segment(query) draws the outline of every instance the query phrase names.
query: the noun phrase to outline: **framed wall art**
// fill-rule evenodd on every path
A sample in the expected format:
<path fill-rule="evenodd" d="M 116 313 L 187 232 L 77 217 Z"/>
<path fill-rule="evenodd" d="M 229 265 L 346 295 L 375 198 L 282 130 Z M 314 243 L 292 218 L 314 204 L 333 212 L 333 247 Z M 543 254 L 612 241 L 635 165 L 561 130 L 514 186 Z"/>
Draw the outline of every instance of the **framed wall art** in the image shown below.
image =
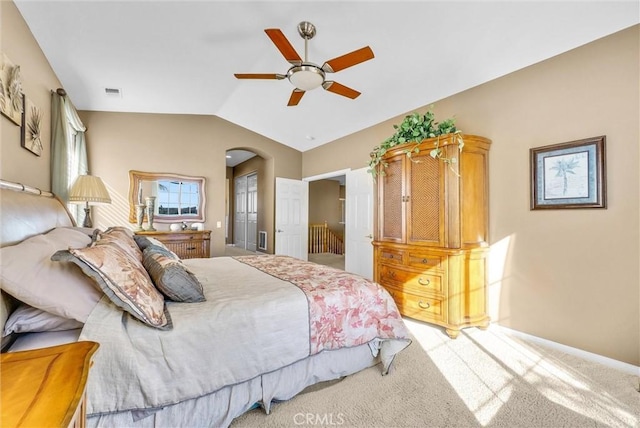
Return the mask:
<path fill-rule="evenodd" d="M 41 136 L 42 111 L 34 105 L 29 98 L 23 96 L 24 103 L 22 116 L 21 137 L 21 146 L 38 156 L 42 155 L 43 147 Z"/>
<path fill-rule="evenodd" d="M 4 53 L 0 53 L 0 113 L 5 116 L 17 125 L 21 126 L 22 121 L 23 101 L 22 84 L 20 72 L 20 66 L 13 64 Z"/>
<path fill-rule="evenodd" d="M 606 208 L 606 187 L 605 136 L 599 136 L 580 140 L 530 149 L 531 199 L 531 210 L 550 209 L 583 208 Z"/>

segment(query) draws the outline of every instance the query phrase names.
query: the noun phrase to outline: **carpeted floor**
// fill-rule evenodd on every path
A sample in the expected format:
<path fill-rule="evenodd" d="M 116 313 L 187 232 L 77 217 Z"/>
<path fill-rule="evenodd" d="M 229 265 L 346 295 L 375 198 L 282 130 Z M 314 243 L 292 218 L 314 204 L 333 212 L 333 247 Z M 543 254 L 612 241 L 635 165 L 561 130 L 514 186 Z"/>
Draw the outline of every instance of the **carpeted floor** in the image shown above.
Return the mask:
<path fill-rule="evenodd" d="M 345 265 L 345 256 L 328 253 L 318 253 L 316 254 L 308 254 L 308 260 L 322 265 L 329 266 L 343 270 Z M 230 245 L 225 246 L 225 256 L 237 256 L 246 255 L 265 254 L 260 252 L 253 252 L 245 250 L 241 248 Z"/>
<path fill-rule="evenodd" d="M 336 254 L 328 253 L 317 253 L 313 254 L 309 253 L 308 256 L 308 260 L 312 262 L 327 266 L 333 267 L 339 269 L 344 270 L 345 266 L 345 256 Z"/>
<path fill-rule="evenodd" d="M 416 321 L 405 320 L 415 339 L 411 345 L 397 356 L 391 373 L 383 378 L 377 366 L 273 406 L 270 416 L 258 409 L 246 413 L 232 423 L 232 428 L 251 427 L 289 427 L 314 426 L 371 427 L 639 427 L 640 404 L 639 377 L 529 342 L 497 327 L 484 331 L 473 328 L 464 330 L 456 340 L 449 339 L 440 328 Z"/>
<path fill-rule="evenodd" d="M 225 256 L 229 256 L 231 257 L 235 256 L 250 255 L 262 254 L 263 253 L 254 252 L 246 250 L 242 248 L 231 245 L 226 245 L 225 248 Z"/>

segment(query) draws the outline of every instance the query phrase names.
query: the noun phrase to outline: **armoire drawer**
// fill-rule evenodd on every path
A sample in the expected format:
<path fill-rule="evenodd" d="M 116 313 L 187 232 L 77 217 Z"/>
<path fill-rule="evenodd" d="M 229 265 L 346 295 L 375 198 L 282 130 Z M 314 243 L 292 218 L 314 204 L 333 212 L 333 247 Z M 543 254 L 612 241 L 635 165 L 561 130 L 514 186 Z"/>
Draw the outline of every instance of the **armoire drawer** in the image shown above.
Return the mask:
<path fill-rule="evenodd" d="M 380 250 L 379 255 L 379 261 L 384 262 L 396 264 L 403 264 L 404 252 L 400 250 L 398 250 L 385 248 Z"/>
<path fill-rule="evenodd" d="M 435 253 L 423 252 L 415 252 L 411 251 L 408 255 L 407 265 L 421 269 L 428 269 L 433 268 L 446 269 L 446 257 L 440 254 Z"/>
<path fill-rule="evenodd" d="M 445 320 L 444 309 L 444 300 L 439 298 L 422 296 L 401 291 L 393 287 L 386 286 L 386 288 L 392 296 L 401 314 L 413 318 L 429 321 L 439 321 L 443 322 Z"/>
<path fill-rule="evenodd" d="M 383 285 L 388 284 L 394 287 L 400 287 L 405 291 L 421 294 L 425 292 L 438 293 L 443 293 L 443 286 L 444 282 L 443 274 L 438 272 L 431 272 L 427 273 L 398 267 L 381 264 L 379 267 L 379 280 Z"/>

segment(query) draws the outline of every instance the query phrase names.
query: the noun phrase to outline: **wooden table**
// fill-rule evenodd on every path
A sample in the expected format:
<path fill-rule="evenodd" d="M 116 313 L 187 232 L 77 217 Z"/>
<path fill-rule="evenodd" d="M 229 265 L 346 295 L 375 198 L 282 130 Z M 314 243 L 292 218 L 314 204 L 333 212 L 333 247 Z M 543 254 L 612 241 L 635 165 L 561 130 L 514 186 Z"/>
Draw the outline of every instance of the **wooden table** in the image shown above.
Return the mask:
<path fill-rule="evenodd" d="M 0 359 L 1 399 L 2 400 L 0 426 L 7 427 L 84 427 L 86 413 L 85 398 L 85 389 L 92 357 L 99 346 L 98 342 L 82 341 L 63 345 L 26 351 L 1 354 Z"/>

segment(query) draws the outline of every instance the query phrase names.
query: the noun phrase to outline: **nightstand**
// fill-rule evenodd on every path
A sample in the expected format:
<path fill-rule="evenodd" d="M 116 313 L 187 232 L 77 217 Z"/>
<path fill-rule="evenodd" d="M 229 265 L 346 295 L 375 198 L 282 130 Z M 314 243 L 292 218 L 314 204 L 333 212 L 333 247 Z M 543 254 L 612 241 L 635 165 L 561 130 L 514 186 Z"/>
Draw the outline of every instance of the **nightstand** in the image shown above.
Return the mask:
<path fill-rule="evenodd" d="M 98 342 L 82 341 L 63 345 L 13 353 L 5 353 L 0 356 L 1 398 L 2 403 L 0 425 L 6 427 L 43 427 L 47 426 L 64 427 L 84 427 L 86 415 L 85 391 L 92 357 L 99 346 Z"/>
<path fill-rule="evenodd" d="M 163 243 L 181 259 L 198 258 L 210 258 L 210 237 L 211 231 L 207 230 L 201 231 L 189 230 L 183 231 L 138 231 L 134 234 L 152 237 Z"/>

